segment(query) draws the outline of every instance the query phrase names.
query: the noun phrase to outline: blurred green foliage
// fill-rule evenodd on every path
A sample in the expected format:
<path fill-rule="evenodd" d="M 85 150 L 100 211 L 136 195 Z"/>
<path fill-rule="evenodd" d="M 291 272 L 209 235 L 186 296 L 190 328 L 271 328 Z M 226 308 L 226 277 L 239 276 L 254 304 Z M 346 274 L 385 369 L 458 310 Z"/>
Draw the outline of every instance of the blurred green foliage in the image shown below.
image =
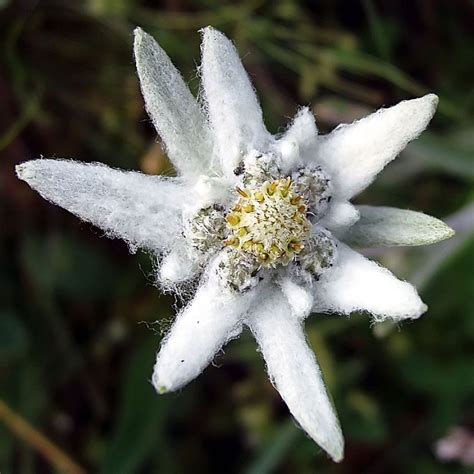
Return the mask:
<path fill-rule="evenodd" d="M 3 0 L 0 4 L 0 180 L 0 398 L 89 471 L 108 474 L 196 472 L 295 473 L 450 473 L 473 472 L 457 462 L 443 463 L 434 455 L 433 443 L 456 424 L 474 428 L 474 238 L 473 234 L 474 124 L 472 1 L 462 1 L 278 1 L 165 0 L 161 2 L 132 0 Z M 198 88 L 195 66 L 199 56 L 199 28 L 211 24 L 234 38 L 261 97 L 269 129 L 280 131 L 299 104 L 312 103 L 322 132 L 362 116 L 376 108 L 433 90 L 440 96 L 439 110 L 428 133 L 407 148 L 371 188 L 358 197 L 358 202 L 411 208 L 449 219 L 459 236 L 426 249 L 396 249 L 372 253 L 400 276 L 417 281 L 430 310 L 421 320 L 398 327 L 388 324 L 371 326 L 365 315 L 343 317 L 315 315 L 307 322 L 308 339 L 317 354 L 340 415 L 347 443 L 345 462 L 336 466 L 297 428 L 268 380 L 252 339 L 248 334 L 231 345 L 199 379 L 176 394 L 157 397 L 148 383 L 161 332 L 169 326 L 176 305 L 173 297 L 160 295 L 152 285 L 152 264 L 145 254 L 130 256 L 124 243 L 102 239 L 101 233 L 41 199 L 13 175 L 14 164 L 40 155 L 68 157 L 153 173 L 170 173 L 169 163 L 155 144 L 155 134 L 145 114 L 132 60 L 132 29 L 138 24 L 155 36 L 181 70 L 195 92 Z M 41 455 L 14 436 L 0 421 L 0 470 L 1 474 L 55 472 Z"/>

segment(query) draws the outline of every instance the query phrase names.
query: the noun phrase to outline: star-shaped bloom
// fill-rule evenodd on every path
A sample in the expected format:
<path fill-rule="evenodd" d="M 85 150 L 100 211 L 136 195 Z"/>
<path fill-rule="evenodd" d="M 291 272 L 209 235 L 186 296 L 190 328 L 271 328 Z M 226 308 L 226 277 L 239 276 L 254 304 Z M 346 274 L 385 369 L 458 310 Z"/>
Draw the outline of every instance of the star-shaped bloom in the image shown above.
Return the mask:
<path fill-rule="evenodd" d="M 337 462 L 343 458 L 343 439 L 338 420 L 325 388 L 317 362 L 304 337 L 303 320 L 312 312 L 349 314 L 357 310 L 369 313 L 375 320 L 417 318 L 427 310 L 414 287 L 347 246 L 418 245 L 448 238 L 453 232 L 440 221 L 420 213 L 383 207 L 353 206 L 349 200 L 368 186 L 387 163 L 424 130 L 434 113 L 438 99 L 432 94 L 384 109 L 352 124 L 339 126 L 329 135 L 319 136 L 311 110 L 302 107 L 284 133 L 273 137 L 266 129 L 257 97 L 232 42 L 212 27 L 202 29 L 202 61 L 199 71 L 202 82 L 202 104 L 196 100 L 162 48 L 138 27 L 135 32 L 135 59 L 147 110 L 179 176 L 172 178 L 115 170 L 100 164 L 86 164 L 72 161 L 43 159 L 26 162 L 17 167 L 18 176 L 47 199 L 104 230 L 108 236 L 124 239 L 132 249 L 143 248 L 159 256 L 157 281 L 162 288 L 193 296 L 177 316 L 158 353 L 152 379 L 158 393 L 177 390 L 199 375 L 228 341 L 238 336 L 245 325 L 252 331 L 263 357 L 271 380 L 300 426 Z"/>

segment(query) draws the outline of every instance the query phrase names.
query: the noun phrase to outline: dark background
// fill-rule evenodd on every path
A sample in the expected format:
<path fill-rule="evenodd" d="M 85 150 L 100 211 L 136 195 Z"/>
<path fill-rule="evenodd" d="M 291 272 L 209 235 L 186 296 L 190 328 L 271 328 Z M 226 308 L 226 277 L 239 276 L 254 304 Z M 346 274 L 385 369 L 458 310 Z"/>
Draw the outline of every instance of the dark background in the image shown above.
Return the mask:
<path fill-rule="evenodd" d="M 54 473 L 62 460 L 52 443 L 88 472 L 120 473 L 454 473 L 473 472 L 459 461 L 441 462 L 433 445 L 455 426 L 474 429 L 474 237 L 474 179 L 473 6 L 472 1 L 264 1 L 106 0 L 66 1 L 0 0 L 0 473 Z M 178 393 L 157 397 L 149 381 L 160 334 L 172 322 L 174 298 L 161 295 L 152 285 L 152 266 L 146 254 L 130 255 L 124 243 L 103 238 L 100 231 L 49 204 L 13 175 L 14 164 L 39 156 L 72 158 L 152 173 L 170 172 L 170 166 L 155 142 L 155 133 L 145 113 L 132 58 L 132 30 L 137 24 L 156 37 L 196 91 L 198 84 L 194 67 L 199 63 L 199 28 L 210 24 L 222 30 L 236 42 L 261 98 L 269 130 L 280 131 L 299 104 L 313 104 L 321 132 L 327 132 L 340 122 L 349 122 L 382 106 L 435 91 L 440 97 L 439 109 L 428 131 L 402 154 L 356 202 L 421 210 L 448 221 L 459 232 L 453 240 L 424 248 L 368 251 L 399 276 L 415 282 L 430 310 L 422 319 L 400 326 L 372 324 L 365 314 L 346 317 L 313 315 L 306 324 L 309 341 L 317 354 L 339 413 L 347 444 L 345 462 L 336 466 L 297 428 L 265 374 L 264 365 L 248 332 L 232 343 L 200 377 Z M 40 444 L 31 427 L 43 433 Z M 26 433 L 17 435 L 26 420 Z"/>

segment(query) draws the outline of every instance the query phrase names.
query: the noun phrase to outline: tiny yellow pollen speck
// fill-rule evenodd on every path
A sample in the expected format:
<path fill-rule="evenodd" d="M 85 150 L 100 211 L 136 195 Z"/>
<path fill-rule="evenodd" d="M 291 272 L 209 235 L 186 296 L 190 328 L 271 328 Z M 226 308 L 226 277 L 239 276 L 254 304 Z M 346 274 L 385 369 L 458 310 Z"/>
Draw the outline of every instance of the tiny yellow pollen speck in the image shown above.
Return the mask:
<path fill-rule="evenodd" d="M 250 204 L 246 204 L 243 206 L 243 210 L 248 213 L 252 212 L 254 211 L 254 207 L 253 205 L 249 203 Z"/>

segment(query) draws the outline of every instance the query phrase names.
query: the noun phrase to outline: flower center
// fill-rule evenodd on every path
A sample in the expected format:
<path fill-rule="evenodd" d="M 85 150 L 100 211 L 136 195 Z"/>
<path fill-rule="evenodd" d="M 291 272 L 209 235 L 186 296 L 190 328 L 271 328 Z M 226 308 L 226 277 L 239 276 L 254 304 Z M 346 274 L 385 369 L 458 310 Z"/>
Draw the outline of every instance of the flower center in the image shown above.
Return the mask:
<path fill-rule="evenodd" d="M 302 196 L 295 192 L 291 176 L 271 181 L 266 181 L 259 187 L 235 188 L 240 197 L 226 216 L 227 225 L 229 229 L 229 235 L 224 243 L 240 251 L 253 254 L 264 267 L 274 267 L 278 264 L 286 265 L 293 259 L 294 255 L 300 253 L 309 234 L 311 226 L 306 216 L 307 206 Z"/>

